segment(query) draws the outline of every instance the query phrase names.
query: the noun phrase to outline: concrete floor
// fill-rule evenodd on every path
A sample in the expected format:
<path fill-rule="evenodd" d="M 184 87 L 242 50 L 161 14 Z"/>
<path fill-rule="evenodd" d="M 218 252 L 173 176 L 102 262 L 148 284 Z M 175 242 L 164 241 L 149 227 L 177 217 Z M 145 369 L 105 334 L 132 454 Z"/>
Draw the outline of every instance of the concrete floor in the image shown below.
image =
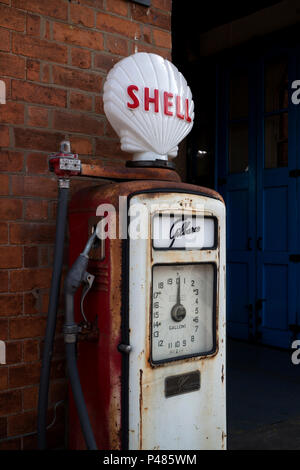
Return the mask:
<path fill-rule="evenodd" d="M 291 351 L 282 351 L 232 340 L 227 340 L 227 402 L 228 450 L 252 450 L 273 449 L 300 450 L 300 365 L 293 365 L 291 361 Z"/>

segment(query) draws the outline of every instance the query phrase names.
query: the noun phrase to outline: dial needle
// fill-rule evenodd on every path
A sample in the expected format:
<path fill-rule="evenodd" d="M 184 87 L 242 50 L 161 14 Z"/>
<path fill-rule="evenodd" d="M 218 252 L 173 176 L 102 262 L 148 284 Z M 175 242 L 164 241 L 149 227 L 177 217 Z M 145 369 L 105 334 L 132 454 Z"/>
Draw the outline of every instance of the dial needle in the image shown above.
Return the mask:
<path fill-rule="evenodd" d="M 180 299 L 180 277 L 178 278 L 179 280 L 177 290 L 177 305 L 180 305 L 181 304 Z"/>
<path fill-rule="evenodd" d="M 180 278 L 179 276 L 179 281 L 177 284 L 177 299 L 176 304 L 172 307 L 171 312 L 171 316 L 174 321 L 178 322 L 182 321 L 185 317 L 186 316 L 186 312 L 185 308 L 181 303 L 180 284 Z"/>

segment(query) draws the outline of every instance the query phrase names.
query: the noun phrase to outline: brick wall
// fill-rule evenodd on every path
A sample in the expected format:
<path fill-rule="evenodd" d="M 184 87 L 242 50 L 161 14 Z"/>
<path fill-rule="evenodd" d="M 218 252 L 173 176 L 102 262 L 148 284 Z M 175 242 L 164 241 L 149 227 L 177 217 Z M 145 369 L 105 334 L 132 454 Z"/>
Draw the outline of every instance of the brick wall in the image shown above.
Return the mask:
<path fill-rule="evenodd" d="M 56 179 L 48 173 L 47 155 L 58 150 L 60 141 L 69 138 L 74 152 L 99 159 L 124 159 L 116 136 L 104 116 L 102 98 L 103 83 L 108 70 L 120 59 L 137 51 L 155 52 L 169 59 L 171 52 L 171 0 L 152 0 L 149 8 L 123 0 L 0 0 L 0 79 L 6 82 L 7 103 L 0 106 L 0 338 L 7 343 L 7 365 L 0 365 L 0 449 L 36 449 L 36 427 L 38 387 L 52 265 L 57 187 Z M 65 420 L 66 386 L 64 352 L 61 330 L 63 316 L 60 312 L 52 367 L 49 410 L 49 424 L 54 418 L 54 406 L 57 402 L 55 423 L 49 430 L 48 440 L 51 447 L 65 447 Z M 92 183 L 85 181 L 72 181 L 72 190 Z"/>

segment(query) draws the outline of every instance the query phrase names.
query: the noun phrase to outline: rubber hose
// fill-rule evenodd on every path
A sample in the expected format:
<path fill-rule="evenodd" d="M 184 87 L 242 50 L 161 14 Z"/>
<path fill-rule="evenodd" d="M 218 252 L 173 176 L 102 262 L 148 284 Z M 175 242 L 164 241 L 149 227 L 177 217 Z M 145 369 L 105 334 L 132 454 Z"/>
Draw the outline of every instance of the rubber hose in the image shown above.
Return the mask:
<path fill-rule="evenodd" d="M 76 357 L 76 343 L 66 343 L 66 353 L 68 373 L 74 399 L 79 418 L 80 423 L 82 431 L 88 450 L 97 450 L 97 446 L 95 440 L 90 422 L 81 386 L 78 371 Z"/>
<path fill-rule="evenodd" d="M 57 210 L 54 260 L 48 308 L 48 313 L 41 370 L 39 391 L 37 432 L 38 434 L 38 448 L 42 450 L 46 449 L 47 444 L 46 439 L 48 400 L 50 373 L 56 324 L 57 313 L 60 291 L 61 275 L 63 263 L 65 234 L 67 221 L 68 201 L 69 187 L 59 187 L 58 203 Z"/>

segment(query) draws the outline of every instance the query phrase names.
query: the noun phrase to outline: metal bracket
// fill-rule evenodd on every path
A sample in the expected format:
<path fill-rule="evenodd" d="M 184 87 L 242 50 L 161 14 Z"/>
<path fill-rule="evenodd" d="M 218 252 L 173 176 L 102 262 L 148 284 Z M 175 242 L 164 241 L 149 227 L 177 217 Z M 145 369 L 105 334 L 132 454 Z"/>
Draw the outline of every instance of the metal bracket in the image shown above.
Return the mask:
<path fill-rule="evenodd" d="M 63 329 L 64 337 L 64 342 L 67 343 L 76 343 L 77 339 L 78 331 L 79 333 L 79 328 L 77 324 L 74 324 L 70 325 L 64 325 Z"/>
<path fill-rule="evenodd" d="M 60 178 L 67 178 L 71 176 L 75 176 L 81 174 L 81 160 L 78 159 L 78 154 L 71 153 L 71 147 L 69 141 L 62 141 L 60 144 L 60 150 L 58 153 L 54 153 L 49 156 L 49 167 L 50 171 L 54 172 Z"/>

